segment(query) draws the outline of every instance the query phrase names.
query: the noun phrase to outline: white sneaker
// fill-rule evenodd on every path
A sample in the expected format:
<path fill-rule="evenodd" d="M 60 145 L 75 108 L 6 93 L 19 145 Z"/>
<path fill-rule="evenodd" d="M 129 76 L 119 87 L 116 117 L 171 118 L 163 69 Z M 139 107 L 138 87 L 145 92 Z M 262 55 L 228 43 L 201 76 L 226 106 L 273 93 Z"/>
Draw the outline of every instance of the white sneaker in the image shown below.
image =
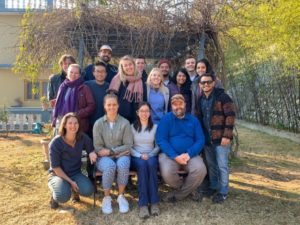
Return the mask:
<path fill-rule="evenodd" d="M 103 214 L 111 214 L 113 211 L 111 201 L 112 203 L 112 199 L 111 196 L 105 196 L 102 201 L 102 210 Z"/>
<path fill-rule="evenodd" d="M 129 204 L 125 197 L 123 196 L 125 195 L 119 195 L 117 199 L 117 201 L 119 205 L 119 212 L 122 213 L 127 213 L 129 210 Z"/>

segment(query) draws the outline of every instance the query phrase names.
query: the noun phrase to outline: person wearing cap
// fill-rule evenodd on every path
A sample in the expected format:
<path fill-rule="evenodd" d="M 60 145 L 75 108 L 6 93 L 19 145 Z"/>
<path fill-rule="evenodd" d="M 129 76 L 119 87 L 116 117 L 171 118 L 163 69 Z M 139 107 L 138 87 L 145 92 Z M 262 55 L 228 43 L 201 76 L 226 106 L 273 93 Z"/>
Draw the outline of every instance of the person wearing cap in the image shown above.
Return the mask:
<path fill-rule="evenodd" d="M 203 93 L 199 98 L 196 105 L 196 109 L 199 120 L 201 121 L 205 136 L 204 158 L 206 159 L 209 177 L 209 190 L 203 193 L 208 197 L 214 195 L 212 199 L 213 203 L 223 203 L 227 198 L 229 187 L 229 170 L 228 159 L 231 147 L 231 141 L 233 138 L 233 130 L 235 118 L 235 108 L 232 99 L 225 93 L 223 89 L 215 87 L 216 83 L 216 77 L 211 73 L 205 73 L 200 76 L 199 85 Z"/>
<path fill-rule="evenodd" d="M 204 135 L 198 119 L 190 114 L 186 113 L 186 105 L 184 97 L 180 94 L 176 94 L 171 99 L 171 105 L 172 111 L 163 116 L 158 126 L 156 136 L 156 141 L 161 151 L 159 155 L 159 165 L 161 174 L 165 182 L 175 190 L 166 194 L 162 199 L 164 201 L 172 201 L 181 200 L 193 193 L 202 182 L 207 172 L 203 160 L 200 155 L 204 145 Z M 177 172 L 183 170 L 187 172 L 187 175 L 183 180 Z"/>
<path fill-rule="evenodd" d="M 107 75 L 105 81 L 108 83 L 110 83 L 113 78 L 117 73 L 118 72 L 118 68 L 114 65 L 108 63 L 110 62 L 112 55 L 112 48 L 108 45 L 102 45 L 98 52 L 99 61 L 105 64 L 106 66 Z M 94 69 L 94 64 L 89 64 L 85 69 L 85 73 L 84 78 L 86 81 L 90 80 L 94 80 L 95 78 L 93 74 Z"/>
<path fill-rule="evenodd" d="M 170 80 L 170 76 L 171 64 L 169 60 L 165 59 L 161 59 L 158 64 L 158 66 L 161 71 L 163 75 L 164 80 L 163 82 L 166 87 L 171 81 Z"/>

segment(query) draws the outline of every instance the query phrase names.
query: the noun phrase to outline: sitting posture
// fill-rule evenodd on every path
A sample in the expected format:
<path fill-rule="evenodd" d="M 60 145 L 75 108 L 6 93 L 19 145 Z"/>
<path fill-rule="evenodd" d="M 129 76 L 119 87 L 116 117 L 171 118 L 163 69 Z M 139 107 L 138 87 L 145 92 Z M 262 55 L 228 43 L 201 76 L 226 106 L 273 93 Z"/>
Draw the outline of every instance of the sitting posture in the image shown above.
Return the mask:
<path fill-rule="evenodd" d="M 138 183 L 139 201 L 138 203 L 140 210 L 139 214 L 140 218 L 146 218 L 150 216 L 148 206 L 150 206 L 151 214 L 155 216 L 159 215 L 158 201 L 159 203 L 158 190 L 158 182 L 157 177 L 158 161 L 157 156 L 159 149 L 157 145 L 155 145 L 155 136 L 157 125 L 153 123 L 150 117 L 150 104 L 146 102 L 143 102 L 139 104 L 137 112 L 137 118 L 138 118 L 132 126 L 132 132 L 134 136 L 134 141 L 133 146 L 131 151 L 132 159 L 132 167 L 137 171 L 138 175 Z"/>
<path fill-rule="evenodd" d="M 119 204 L 119 210 L 121 213 L 125 213 L 129 211 L 129 205 L 124 195 L 125 188 L 127 184 L 128 180 L 130 164 L 130 151 L 133 142 L 133 138 L 129 121 L 118 114 L 119 105 L 117 96 L 113 94 L 109 94 L 104 97 L 104 108 L 106 113 L 104 116 L 97 120 L 93 128 L 93 138 L 95 151 L 98 157 L 96 166 L 98 170 L 102 172 L 102 183 L 104 191 L 104 197 L 102 203 L 102 212 L 105 214 L 111 214 L 113 210 L 112 209 L 110 191 L 115 178 L 116 173 L 117 171 L 117 182 L 119 195 L 117 200 Z"/>
<path fill-rule="evenodd" d="M 94 187 L 88 178 L 81 173 L 81 162 L 82 150 L 84 149 L 90 154 L 93 150 L 92 140 L 85 134 L 80 132 L 80 127 L 79 118 L 73 113 L 67 113 L 62 119 L 59 129 L 59 134 L 50 142 L 50 174 L 48 182 L 48 185 L 52 193 L 51 200 L 51 208 L 57 208 L 59 203 L 63 203 L 69 200 L 71 196 L 71 189 L 73 192 L 73 201 L 79 201 L 79 195 L 88 196 L 92 195 L 94 191 Z"/>
<path fill-rule="evenodd" d="M 186 106 L 184 97 L 180 94 L 176 94 L 171 99 L 171 103 L 172 111 L 165 115 L 161 120 L 158 127 L 156 135 L 156 140 L 162 152 L 159 156 L 159 163 L 161 174 L 165 182 L 175 190 L 167 194 L 163 200 L 168 201 L 174 201 L 183 199 L 196 190 L 203 180 L 206 174 L 206 168 L 201 157 L 199 155 L 204 145 L 204 137 L 202 129 L 197 118 L 189 114 L 185 113 L 185 106 Z M 181 179 L 178 173 L 179 170 L 185 170 L 188 174 L 185 179 Z"/>

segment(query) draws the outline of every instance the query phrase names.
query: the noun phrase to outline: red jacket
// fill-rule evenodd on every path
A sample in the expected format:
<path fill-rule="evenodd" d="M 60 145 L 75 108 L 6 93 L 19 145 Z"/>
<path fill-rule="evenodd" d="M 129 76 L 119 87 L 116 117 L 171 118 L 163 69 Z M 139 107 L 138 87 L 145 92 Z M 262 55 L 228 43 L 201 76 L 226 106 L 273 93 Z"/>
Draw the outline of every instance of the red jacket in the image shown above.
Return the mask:
<path fill-rule="evenodd" d="M 78 107 L 77 115 L 78 115 L 80 119 L 80 123 L 81 131 L 85 132 L 86 133 L 90 128 L 89 118 L 93 113 L 96 107 L 96 105 L 93 97 L 91 91 L 87 85 L 83 84 L 79 87 L 78 92 Z"/>

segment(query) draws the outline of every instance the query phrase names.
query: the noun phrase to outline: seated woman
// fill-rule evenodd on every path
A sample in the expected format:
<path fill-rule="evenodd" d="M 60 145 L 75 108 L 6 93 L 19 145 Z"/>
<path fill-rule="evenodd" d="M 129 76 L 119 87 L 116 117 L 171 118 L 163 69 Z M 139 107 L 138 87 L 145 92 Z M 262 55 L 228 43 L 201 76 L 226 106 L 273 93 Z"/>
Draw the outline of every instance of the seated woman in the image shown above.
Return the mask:
<path fill-rule="evenodd" d="M 125 118 L 131 123 L 135 122 L 136 117 L 136 113 L 137 107 L 139 102 L 146 101 L 146 86 L 142 80 L 142 76 L 137 70 L 134 60 L 131 56 L 126 55 L 120 59 L 118 74 L 114 76 L 110 84 L 108 93 L 114 93 L 118 96 L 119 106 L 119 114 Z"/>
<path fill-rule="evenodd" d="M 137 171 L 138 175 L 138 183 L 139 201 L 138 203 L 140 211 L 139 212 L 139 217 L 144 219 L 150 216 L 148 207 L 150 206 L 151 214 L 155 216 L 159 215 L 159 209 L 158 204 L 159 200 L 158 193 L 158 182 L 157 178 L 158 162 L 157 153 L 158 155 L 159 149 L 155 142 L 155 136 L 157 125 L 152 123 L 150 116 L 150 104 L 146 102 L 143 102 L 139 104 L 137 112 L 137 119 L 132 126 L 132 131 L 134 138 L 134 142 L 133 146 L 131 150 L 132 159 L 132 165 L 133 169 Z"/>
<path fill-rule="evenodd" d="M 147 79 L 147 100 L 149 103 L 151 107 L 151 116 L 153 123 L 158 124 L 163 115 L 167 113 L 168 109 L 169 99 L 169 89 L 164 85 L 163 80 L 163 76 L 160 69 L 158 68 L 153 68 L 150 73 Z"/>
<path fill-rule="evenodd" d="M 191 81 L 188 73 L 186 69 L 185 68 L 181 68 L 176 72 L 172 78 L 171 82 L 168 86 L 170 93 L 170 98 L 176 94 L 181 94 L 184 96 L 186 105 L 186 112 L 190 113 L 191 111 L 191 100 L 192 96 L 191 87 L 192 82 Z M 170 105 L 169 108 L 171 108 Z"/>
<path fill-rule="evenodd" d="M 102 212 L 105 214 L 111 214 L 113 210 L 112 209 L 110 191 L 115 178 L 115 175 L 117 171 L 117 182 L 119 194 L 117 199 L 119 206 L 119 210 L 121 213 L 125 213 L 129 211 L 129 205 L 124 195 L 125 188 L 127 184 L 128 180 L 130 164 L 130 152 L 133 142 L 133 138 L 129 122 L 124 118 L 118 114 L 119 105 L 117 96 L 113 94 L 107 94 L 104 98 L 104 109 L 106 114 L 95 122 L 93 129 L 93 136 L 95 152 L 98 156 L 97 163 L 96 165 L 98 170 L 102 172 L 102 183 L 104 191 L 104 197 L 102 201 Z"/>
<path fill-rule="evenodd" d="M 94 191 L 93 185 L 88 178 L 81 173 L 81 158 L 83 149 L 87 151 L 92 158 L 94 154 L 92 141 L 88 136 L 80 132 L 80 125 L 78 116 L 73 113 L 67 113 L 62 119 L 59 129 L 59 135 L 52 140 L 50 144 L 50 166 L 51 164 L 50 175 L 48 181 L 48 185 L 52 193 L 50 205 L 52 209 L 58 208 L 58 203 L 63 203 L 69 200 L 71 196 L 71 192 L 76 193 L 74 201 L 79 201 L 79 195 L 88 196 L 92 195 Z"/>
<path fill-rule="evenodd" d="M 56 102 L 53 113 L 53 118 L 52 125 L 55 126 L 60 123 L 60 119 L 67 113 L 72 112 L 76 112 L 76 113 L 80 119 L 80 125 L 81 131 L 87 133 L 90 127 L 89 118 L 93 113 L 95 109 L 95 102 L 91 92 L 88 86 L 84 84 L 84 80 L 80 77 L 80 66 L 77 64 L 71 64 L 68 68 L 67 75 L 67 79 L 60 85 Z"/>

